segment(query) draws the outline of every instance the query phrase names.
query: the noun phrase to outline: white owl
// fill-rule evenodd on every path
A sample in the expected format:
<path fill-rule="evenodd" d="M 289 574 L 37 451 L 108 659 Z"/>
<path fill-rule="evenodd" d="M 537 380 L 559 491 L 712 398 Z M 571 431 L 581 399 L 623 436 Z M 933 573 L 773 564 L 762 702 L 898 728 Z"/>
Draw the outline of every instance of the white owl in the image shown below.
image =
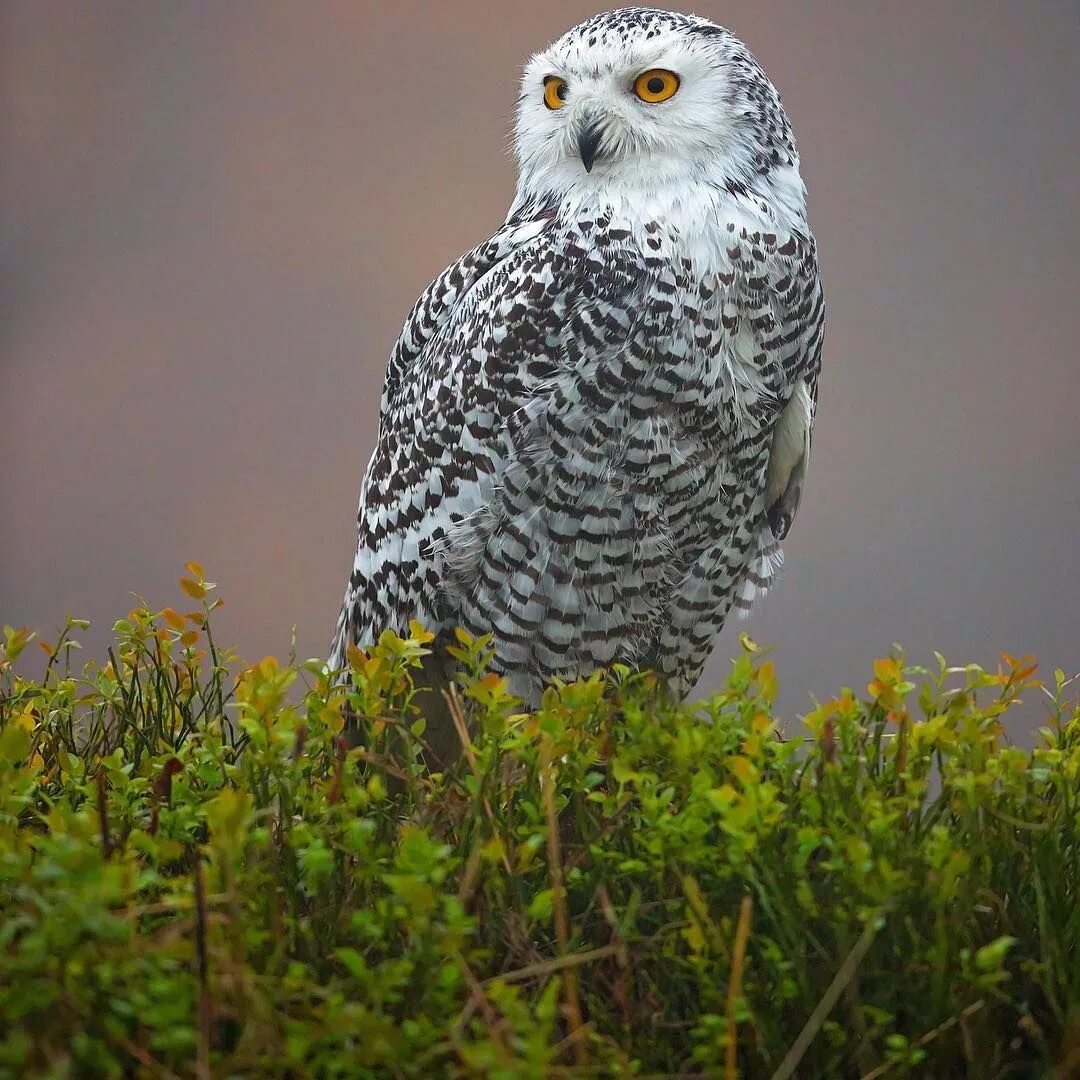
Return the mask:
<path fill-rule="evenodd" d="M 516 119 L 517 190 L 503 227 L 437 277 L 411 311 L 390 359 L 381 404 L 380 431 L 360 493 L 358 545 L 329 663 L 340 669 L 348 643 L 368 643 L 417 619 L 444 638 L 455 626 L 492 637 L 493 665 L 531 707 L 551 676 L 574 678 L 617 661 L 654 668 L 681 694 L 692 687 L 732 606 L 746 607 L 771 578 L 798 502 L 810 445 L 823 333 L 824 302 L 795 143 L 777 92 L 744 44 L 706 18 L 628 7 L 589 18 L 532 58 L 525 67 Z"/>

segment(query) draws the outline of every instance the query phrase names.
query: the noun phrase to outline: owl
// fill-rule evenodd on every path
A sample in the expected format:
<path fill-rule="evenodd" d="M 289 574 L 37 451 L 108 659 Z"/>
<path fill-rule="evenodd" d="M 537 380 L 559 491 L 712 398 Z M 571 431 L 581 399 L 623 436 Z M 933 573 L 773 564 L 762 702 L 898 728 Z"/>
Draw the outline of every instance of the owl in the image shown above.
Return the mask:
<path fill-rule="evenodd" d="M 616 663 L 653 669 L 681 696 L 693 687 L 726 618 L 771 585 L 800 498 L 810 447 L 823 338 L 824 300 L 795 141 L 777 91 L 747 47 L 726 30 L 701 17 L 635 7 L 599 14 L 576 26 L 527 62 L 514 124 L 517 188 L 504 225 L 442 272 L 416 302 L 391 353 L 383 388 L 378 439 L 361 486 L 358 544 L 328 663 L 342 669 L 348 644 L 367 644 L 416 620 L 435 632 L 437 654 L 456 628 L 491 637 L 492 666 L 530 708 L 551 678 L 573 679 Z"/>

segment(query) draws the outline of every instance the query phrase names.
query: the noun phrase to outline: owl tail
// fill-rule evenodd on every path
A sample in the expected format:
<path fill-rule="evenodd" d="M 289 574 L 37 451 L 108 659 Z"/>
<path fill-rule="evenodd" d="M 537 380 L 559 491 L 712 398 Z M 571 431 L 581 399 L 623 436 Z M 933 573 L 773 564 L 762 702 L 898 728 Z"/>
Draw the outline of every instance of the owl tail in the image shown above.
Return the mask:
<path fill-rule="evenodd" d="M 749 560 L 734 603 L 740 617 L 748 617 L 755 600 L 766 593 L 773 585 L 783 564 L 783 553 L 779 542 L 776 538 L 771 527 L 767 525 L 758 533 L 758 545 L 755 553 Z"/>

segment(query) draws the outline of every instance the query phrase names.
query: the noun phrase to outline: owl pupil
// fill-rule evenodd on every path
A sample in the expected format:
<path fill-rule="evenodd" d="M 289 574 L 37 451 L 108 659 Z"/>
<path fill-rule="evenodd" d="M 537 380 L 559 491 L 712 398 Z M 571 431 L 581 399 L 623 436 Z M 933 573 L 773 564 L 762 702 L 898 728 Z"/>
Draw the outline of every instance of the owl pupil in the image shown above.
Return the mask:
<path fill-rule="evenodd" d="M 563 83 L 556 88 L 556 95 L 559 100 L 565 101 L 567 96 L 567 85 Z"/>
<path fill-rule="evenodd" d="M 659 77 L 651 77 L 646 84 L 649 92 L 653 94 L 661 94 L 666 86 L 663 79 Z"/>

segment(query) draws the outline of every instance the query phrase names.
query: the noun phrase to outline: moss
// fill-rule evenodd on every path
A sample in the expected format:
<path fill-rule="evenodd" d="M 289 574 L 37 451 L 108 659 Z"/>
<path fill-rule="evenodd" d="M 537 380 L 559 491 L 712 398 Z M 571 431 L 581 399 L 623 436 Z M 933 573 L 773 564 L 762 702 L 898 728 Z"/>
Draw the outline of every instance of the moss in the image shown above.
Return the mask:
<path fill-rule="evenodd" d="M 351 701 L 312 663 L 239 665 L 212 644 L 210 586 L 195 565 L 183 588 L 200 603 L 189 615 L 140 606 L 119 622 L 107 664 L 70 670 L 72 621 L 37 680 L 17 676 L 13 662 L 32 636 L 9 629 L 0 651 L 0 1076 L 753 1076 L 1002 1076 L 1080 1069 L 1080 718 L 1063 675 L 1041 688 L 1030 667 L 1007 656 L 996 673 L 973 666 L 922 671 L 894 656 L 879 660 L 865 696 L 843 690 L 783 738 L 773 709 L 775 670 L 749 640 L 721 692 L 703 703 L 675 705 L 651 676 L 622 669 L 548 691 L 537 714 L 519 714 L 501 679 L 484 672 L 484 641 L 459 640 L 466 673 L 454 708 L 469 744 L 453 768 L 433 774 L 423 765 L 424 724 L 410 704 L 428 637 L 421 629 L 354 654 Z M 1048 692 L 1049 719 L 1032 751 L 1008 745 L 1002 721 L 1019 696 Z M 341 732 L 348 706 L 361 715 L 362 743 L 350 749 Z"/>

